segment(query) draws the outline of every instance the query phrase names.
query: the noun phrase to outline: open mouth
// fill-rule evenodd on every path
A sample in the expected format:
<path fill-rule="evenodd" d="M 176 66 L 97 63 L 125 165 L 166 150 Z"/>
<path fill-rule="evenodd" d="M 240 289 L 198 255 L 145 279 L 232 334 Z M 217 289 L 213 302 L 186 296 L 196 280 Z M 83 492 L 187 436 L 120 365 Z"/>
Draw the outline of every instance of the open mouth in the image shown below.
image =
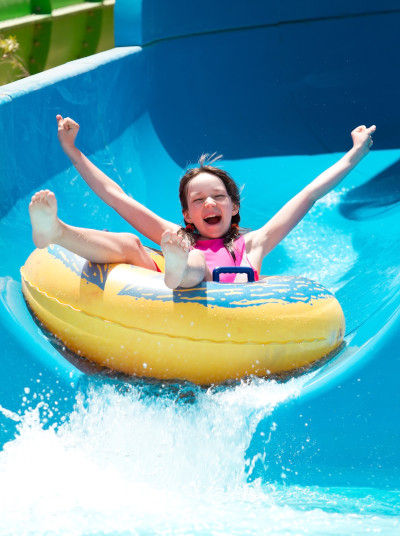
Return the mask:
<path fill-rule="evenodd" d="M 210 217 L 204 218 L 205 223 L 206 223 L 209 225 L 214 225 L 218 224 L 221 220 L 221 216 L 212 216 Z"/>

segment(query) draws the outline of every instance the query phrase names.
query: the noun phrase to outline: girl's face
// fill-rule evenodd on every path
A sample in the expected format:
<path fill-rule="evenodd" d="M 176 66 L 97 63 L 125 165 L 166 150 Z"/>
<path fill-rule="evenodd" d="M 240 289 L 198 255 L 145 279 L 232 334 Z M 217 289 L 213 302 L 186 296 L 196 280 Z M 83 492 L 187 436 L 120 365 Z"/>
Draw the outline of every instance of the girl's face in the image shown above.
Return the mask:
<path fill-rule="evenodd" d="M 233 203 L 226 190 L 224 183 L 216 176 L 210 173 L 202 172 L 188 182 L 186 194 L 188 209 L 183 211 L 183 214 L 186 222 L 194 224 L 200 234 L 200 238 L 206 239 L 223 237 L 230 230 L 232 216 L 238 213 L 239 207 Z"/>

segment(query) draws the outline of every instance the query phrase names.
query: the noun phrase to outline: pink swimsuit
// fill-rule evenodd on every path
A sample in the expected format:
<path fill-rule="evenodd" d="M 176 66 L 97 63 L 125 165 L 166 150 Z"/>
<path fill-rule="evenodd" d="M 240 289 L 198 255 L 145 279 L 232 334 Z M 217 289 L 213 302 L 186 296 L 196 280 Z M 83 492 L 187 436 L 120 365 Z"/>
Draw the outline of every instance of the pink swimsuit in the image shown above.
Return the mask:
<path fill-rule="evenodd" d="M 228 267 L 241 266 L 250 267 L 254 270 L 255 276 L 255 281 L 259 280 L 258 272 L 253 267 L 249 261 L 246 253 L 246 249 L 244 237 L 240 236 L 234 243 L 234 247 L 236 259 L 235 262 L 229 251 L 224 247 L 223 238 L 212 239 L 208 240 L 198 240 L 193 248 L 204 252 L 207 265 L 211 272 L 218 267 Z M 237 274 L 220 274 L 220 282 L 227 283 L 234 283 Z"/>

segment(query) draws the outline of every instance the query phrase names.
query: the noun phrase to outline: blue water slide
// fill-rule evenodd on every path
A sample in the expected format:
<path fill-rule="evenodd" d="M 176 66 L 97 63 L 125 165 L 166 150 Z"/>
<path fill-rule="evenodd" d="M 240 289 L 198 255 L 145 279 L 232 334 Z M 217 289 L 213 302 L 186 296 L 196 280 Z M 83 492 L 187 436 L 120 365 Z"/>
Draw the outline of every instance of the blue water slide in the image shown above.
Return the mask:
<path fill-rule="evenodd" d="M 374 149 L 335 191 L 317 204 L 298 227 L 264 260 L 264 274 L 296 274 L 316 279 L 336 293 L 346 316 L 345 346 L 335 358 L 307 375 L 298 396 L 278 406 L 270 417 L 259 424 L 247 453 L 255 460 L 248 477 L 304 484 L 392 487 L 400 484 L 400 358 L 400 247 L 400 133 L 398 33 L 400 12 L 397 1 L 372 1 L 300 3 L 293 0 L 284 3 L 208 1 L 117 0 L 115 11 L 117 48 L 71 63 L 0 88 L 0 168 L 1 326 L 0 432 L 4 440 L 12 434 L 20 412 L 38 399 L 52 419 L 54 411 L 65 416 L 77 394 L 96 378 L 96 373 L 55 346 L 30 316 L 21 294 L 19 269 L 33 248 L 26 206 L 37 189 L 50 188 L 57 194 L 60 217 L 73 225 L 125 231 L 130 227 L 91 193 L 58 147 L 55 114 L 71 116 L 81 124 L 78 147 L 134 197 L 164 217 L 181 223 L 177 192 L 178 181 L 183 169 L 203 152 L 223 152 L 223 164 L 243 188 L 242 225 L 256 229 L 315 176 L 336 161 L 351 146 L 350 131 L 359 124 L 377 124 Z"/>

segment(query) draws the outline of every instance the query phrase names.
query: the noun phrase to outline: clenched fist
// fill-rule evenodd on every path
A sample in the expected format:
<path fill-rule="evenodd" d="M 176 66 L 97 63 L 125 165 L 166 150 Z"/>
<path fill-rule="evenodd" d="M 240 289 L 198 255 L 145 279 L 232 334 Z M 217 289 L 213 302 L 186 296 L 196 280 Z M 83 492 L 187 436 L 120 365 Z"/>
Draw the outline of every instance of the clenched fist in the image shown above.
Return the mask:
<path fill-rule="evenodd" d="M 351 133 L 352 138 L 354 147 L 360 150 L 365 154 L 368 153 L 373 144 L 372 135 L 376 131 L 376 127 L 377 126 L 373 125 L 368 128 L 364 125 L 362 125 L 355 128 Z"/>
<path fill-rule="evenodd" d="M 66 152 L 71 149 L 74 148 L 75 140 L 79 130 L 79 124 L 72 119 L 68 117 L 64 119 L 59 113 L 56 117 L 58 126 L 58 138 L 63 149 Z"/>

